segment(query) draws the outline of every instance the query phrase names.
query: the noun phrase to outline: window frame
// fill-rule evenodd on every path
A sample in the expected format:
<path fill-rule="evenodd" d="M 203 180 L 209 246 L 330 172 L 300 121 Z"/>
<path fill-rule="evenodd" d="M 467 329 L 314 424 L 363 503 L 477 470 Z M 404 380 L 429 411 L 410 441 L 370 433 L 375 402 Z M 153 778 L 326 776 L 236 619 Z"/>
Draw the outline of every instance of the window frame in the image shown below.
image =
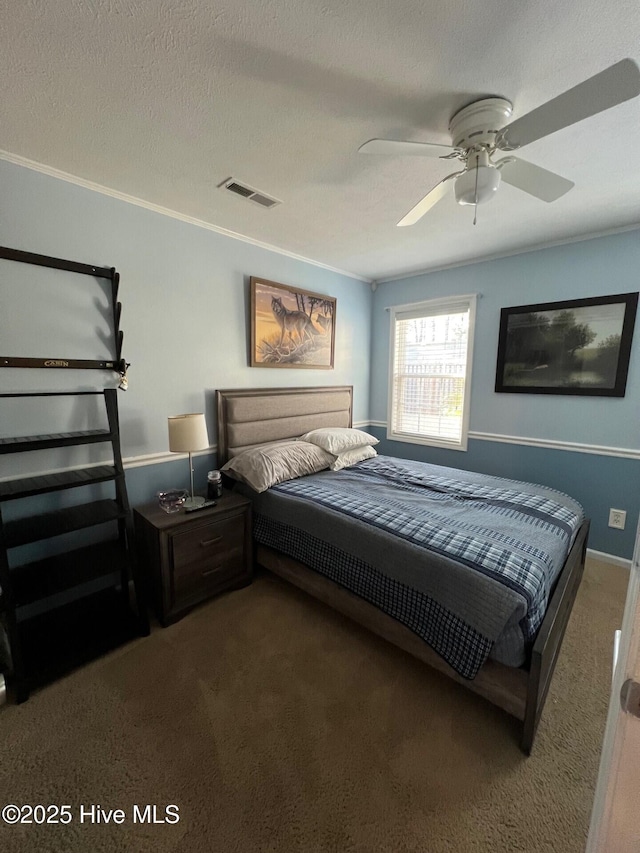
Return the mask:
<path fill-rule="evenodd" d="M 470 414 L 470 403 L 476 312 L 477 294 L 466 294 L 447 297 L 441 297 L 408 304 L 392 306 L 388 309 L 390 314 L 389 361 L 389 378 L 387 416 L 387 440 L 463 451 L 467 451 Z M 463 401 L 461 439 L 457 441 L 410 433 L 397 433 L 393 431 L 393 417 L 395 398 L 395 367 L 396 333 L 398 320 L 410 319 L 401 315 L 416 313 L 419 316 L 429 317 L 435 314 L 453 313 L 457 309 L 468 309 L 469 319 Z M 437 307 L 450 309 L 437 311 Z"/>

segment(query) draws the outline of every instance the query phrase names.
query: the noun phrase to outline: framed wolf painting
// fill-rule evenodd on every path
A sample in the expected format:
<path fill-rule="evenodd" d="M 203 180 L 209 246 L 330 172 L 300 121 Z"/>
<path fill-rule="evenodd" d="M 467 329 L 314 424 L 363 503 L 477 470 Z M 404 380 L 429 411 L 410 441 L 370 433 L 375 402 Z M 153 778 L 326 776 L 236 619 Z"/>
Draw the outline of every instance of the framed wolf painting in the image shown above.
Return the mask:
<path fill-rule="evenodd" d="M 334 365 L 336 298 L 251 276 L 250 280 L 251 302 L 251 344 L 250 363 L 252 367 L 326 369 L 332 369 Z"/>

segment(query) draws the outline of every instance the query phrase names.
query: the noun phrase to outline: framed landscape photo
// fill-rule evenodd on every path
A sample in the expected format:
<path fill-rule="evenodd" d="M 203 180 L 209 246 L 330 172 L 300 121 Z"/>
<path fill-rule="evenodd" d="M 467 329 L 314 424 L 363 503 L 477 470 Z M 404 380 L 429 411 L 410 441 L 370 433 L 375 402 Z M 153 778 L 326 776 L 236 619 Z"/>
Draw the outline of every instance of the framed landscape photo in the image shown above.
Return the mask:
<path fill-rule="evenodd" d="M 251 302 L 251 320 L 250 363 L 252 367 L 286 368 L 331 369 L 334 365 L 336 299 L 324 294 L 319 294 L 252 276 L 250 280 Z"/>
<path fill-rule="evenodd" d="M 504 308 L 501 312 L 495 392 L 503 392 L 624 397 L 630 354 L 638 300 L 638 292 L 615 295 Z"/>

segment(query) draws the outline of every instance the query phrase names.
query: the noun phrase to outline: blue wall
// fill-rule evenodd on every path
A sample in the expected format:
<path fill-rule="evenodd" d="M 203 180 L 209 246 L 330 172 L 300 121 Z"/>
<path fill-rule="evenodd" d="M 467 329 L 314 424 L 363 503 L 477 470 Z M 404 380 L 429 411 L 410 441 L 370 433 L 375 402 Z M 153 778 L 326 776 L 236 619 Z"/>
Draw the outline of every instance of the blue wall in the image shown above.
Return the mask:
<path fill-rule="evenodd" d="M 126 358 L 132 363 L 129 392 L 119 394 L 124 457 L 135 459 L 168 451 L 166 417 L 179 412 L 206 411 L 211 442 L 215 443 L 214 392 L 216 388 L 337 384 L 354 384 L 355 421 L 387 422 L 389 306 L 450 294 L 479 293 L 472 388 L 469 451 L 462 453 L 382 440 L 382 452 L 550 484 L 577 497 L 592 518 L 591 548 L 630 558 L 640 500 L 640 332 L 635 335 L 626 398 L 618 399 L 495 394 L 493 390 L 500 307 L 637 290 L 640 265 L 640 232 L 630 232 L 381 284 L 374 295 L 363 282 L 142 208 L 0 160 L 0 245 L 115 267 L 120 271 Z M 253 274 L 338 297 L 338 314 L 335 371 L 257 369 L 247 367 L 248 277 Z M 47 302 L 48 285 L 41 284 L 36 300 L 22 265 L 0 262 L 0 336 L 2 354 L 65 355 L 77 332 L 77 358 L 110 327 L 104 316 L 108 297 L 98 288 L 92 299 L 71 295 L 73 310 L 54 299 Z M 0 391 L 113 385 L 113 375 L 2 369 Z M 132 505 L 149 500 L 161 487 L 188 485 L 188 466 L 184 459 L 156 464 L 127 468 L 127 478 Z M 633 450 L 629 458 L 503 443 L 499 435 Z M 33 470 L 97 461 L 97 447 L 89 446 L 84 460 L 63 451 L 55 463 L 33 454 Z M 609 506 L 628 510 L 627 528 L 623 533 L 606 527 Z M 25 459 L 1 457 L 0 477 L 27 471 Z M 0 434 L 11 434 L 18 425 L 35 419 L 18 414 L 13 422 L 3 404 Z M 203 485 L 206 470 L 215 464 L 214 455 L 196 457 L 197 480 Z M 33 323 L 31 336 L 18 332 L 17 318 Z M 101 342 L 94 356 L 103 356 L 106 347 Z M 384 426 L 371 427 L 384 439 Z M 472 437 L 482 432 L 489 441 Z M 65 351 L 59 352 L 61 333 Z"/>
<path fill-rule="evenodd" d="M 369 407 L 369 348 L 372 294 L 368 283 L 169 217 L 5 161 L 0 161 L 0 245 L 115 268 L 121 275 L 123 354 L 131 363 L 128 392 L 118 394 L 124 458 L 138 457 L 168 452 L 167 415 L 205 411 L 211 443 L 216 442 L 214 396 L 216 388 L 342 384 L 354 385 L 354 420 L 367 422 Z M 108 295 L 96 280 L 0 260 L 0 336 L 2 355 L 105 357 L 108 345 L 99 336 L 109 336 Z M 335 370 L 248 368 L 248 293 L 251 274 L 337 297 Z M 0 391 L 103 387 L 115 385 L 114 373 L 4 369 L 0 371 Z M 127 475 L 132 503 L 149 500 L 159 487 L 188 484 L 188 462 L 180 461 L 130 468 Z M 98 445 L 73 452 L 62 450 L 55 460 L 35 454 L 1 457 L 0 477 L 26 472 L 28 464 L 39 470 L 98 461 Z M 27 413 L 3 400 L 0 434 L 46 431 L 47 412 Z M 69 428 L 91 428 L 84 412 L 64 413 Z M 215 457 L 197 457 L 196 468 L 201 484 Z M 85 292 L 62 294 L 70 278 Z M 42 429 L 37 428 L 38 415 L 42 415 Z"/>
<path fill-rule="evenodd" d="M 451 451 L 383 440 L 382 452 L 547 484 L 571 494 L 581 502 L 592 519 L 590 547 L 630 559 L 640 507 L 640 331 L 635 332 L 626 395 L 623 399 L 523 394 L 496 394 L 494 390 L 500 311 L 502 307 L 639 290 L 640 232 L 634 231 L 380 284 L 374 296 L 372 327 L 371 421 L 386 424 L 387 412 L 389 332 L 389 307 L 452 294 L 478 293 L 470 414 L 470 436 L 468 452 Z M 504 443 L 499 436 L 582 444 L 601 449 L 596 454 Z M 609 507 L 628 510 L 626 531 L 613 530 L 607 526 Z M 611 456 L 605 448 L 619 448 L 635 450 L 630 459 Z M 385 428 L 373 428 L 380 437 L 386 436 Z M 486 440 L 473 439 L 473 433 L 483 433 Z"/>

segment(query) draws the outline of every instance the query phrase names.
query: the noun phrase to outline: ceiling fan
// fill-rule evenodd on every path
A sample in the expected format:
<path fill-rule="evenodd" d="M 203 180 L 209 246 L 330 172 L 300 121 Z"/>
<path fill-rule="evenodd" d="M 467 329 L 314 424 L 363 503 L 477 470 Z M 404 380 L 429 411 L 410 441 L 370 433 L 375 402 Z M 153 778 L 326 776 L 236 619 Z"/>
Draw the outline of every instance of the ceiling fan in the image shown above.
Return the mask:
<path fill-rule="evenodd" d="M 507 125 L 512 113 L 512 103 L 503 98 L 493 97 L 480 99 L 455 113 L 448 124 L 453 146 L 424 142 L 377 139 L 369 140 L 358 149 L 361 153 L 423 156 L 460 160 L 464 168 L 445 177 L 397 223 L 401 227 L 415 223 L 446 195 L 452 182 L 456 200 L 460 205 L 475 205 L 474 225 L 476 223 L 477 207 L 493 198 L 502 180 L 546 202 L 554 202 L 574 186 L 573 182 L 541 167 L 516 157 L 508 156 L 496 161 L 491 158 L 499 151 L 510 152 L 626 101 L 640 94 L 640 69 L 632 59 L 624 59 Z"/>

